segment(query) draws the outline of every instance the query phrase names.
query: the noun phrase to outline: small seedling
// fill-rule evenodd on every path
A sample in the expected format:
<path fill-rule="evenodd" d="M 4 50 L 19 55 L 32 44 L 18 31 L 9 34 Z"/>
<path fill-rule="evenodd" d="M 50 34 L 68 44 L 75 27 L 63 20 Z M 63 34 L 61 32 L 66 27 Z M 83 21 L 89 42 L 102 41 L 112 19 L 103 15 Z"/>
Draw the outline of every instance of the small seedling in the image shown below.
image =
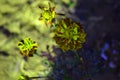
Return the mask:
<path fill-rule="evenodd" d="M 38 47 L 38 44 L 30 38 L 25 38 L 25 39 L 20 41 L 19 43 L 18 41 L 18 46 L 20 50 L 20 54 L 26 57 L 30 57 L 33 56 Z"/>
<path fill-rule="evenodd" d="M 49 8 L 46 8 L 42 6 L 39 6 L 39 7 L 42 11 L 42 12 L 40 16 L 39 20 L 45 22 L 46 25 L 50 24 L 51 27 L 55 21 L 56 15 L 65 15 L 61 13 L 56 13 L 55 11 L 55 7 L 51 7 L 50 3 L 47 4 L 49 4 Z"/>

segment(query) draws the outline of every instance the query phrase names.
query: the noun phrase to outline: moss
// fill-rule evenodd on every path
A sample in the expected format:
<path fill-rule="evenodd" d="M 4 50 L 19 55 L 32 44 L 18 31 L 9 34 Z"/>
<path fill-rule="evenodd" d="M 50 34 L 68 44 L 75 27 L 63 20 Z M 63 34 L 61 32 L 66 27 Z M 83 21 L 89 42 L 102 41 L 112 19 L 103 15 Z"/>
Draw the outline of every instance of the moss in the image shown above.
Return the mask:
<path fill-rule="evenodd" d="M 25 62 L 23 66 L 24 67 L 20 69 L 22 70 L 20 70 L 22 74 L 27 75 L 30 77 L 39 76 L 47 77 L 50 72 L 52 69 L 51 65 L 50 67 L 49 64 L 44 63 L 47 61 L 48 61 L 46 57 L 41 57 L 41 58 L 35 55 L 35 57 L 33 57 L 29 58 L 28 62 Z"/>

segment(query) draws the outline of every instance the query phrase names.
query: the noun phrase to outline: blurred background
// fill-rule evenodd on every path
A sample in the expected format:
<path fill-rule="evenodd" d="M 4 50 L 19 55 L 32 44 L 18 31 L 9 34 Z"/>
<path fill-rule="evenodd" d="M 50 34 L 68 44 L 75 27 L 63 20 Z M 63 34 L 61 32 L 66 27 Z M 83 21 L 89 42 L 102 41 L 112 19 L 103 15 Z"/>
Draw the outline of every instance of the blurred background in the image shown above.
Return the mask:
<path fill-rule="evenodd" d="M 37 79 L 33 79 L 36 80 L 108 80 L 120 80 L 120 36 L 119 38 L 120 31 L 119 33 L 120 27 L 120 1 L 118 0 L 44 0 L 46 1 L 40 0 L 0 0 L 0 80 L 17 80 L 19 76 L 19 75 L 23 74 L 27 75 L 31 77 L 38 76 L 45 76 L 49 78 L 42 79 L 44 78 Z M 57 46 L 55 42 L 52 38 L 53 34 L 50 33 L 48 28 L 40 23 L 39 18 L 42 11 L 38 6 L 41 5 L 45 7 L 48 7 L 48 2 L 50 2 L 52 6 L 56 6 L 55 11 L 59 13 L 64 13 L 66 17 L 70 18 L 74 21 L 79 22 L 83 27 L 87 35 L 85 44 L 84 44 L 82 49 L 77 50 L 76 53 L 83 58 L 84 58 L 84 66 L 77 58 L 76 60 L 75 52 L 71 51 L 64 52 L 59 48 Z M 35 41 L 37 42 L 39 47 L 37 53 L 39 54 L 32 57 L 29 60 L 29 61 L 23 64 L 23 59 L 21 55 L 19 54 L 19 50 L 17 45 L 20 40 L 26 38 L 26 37 L 30 37 L 31 38 Z M 49 66 L 51 65 L 45 63 L 50 60 L 55 65 L 53 66 Z M 39 55 L 44 55 L 42 56 L 37 56 Z M 50 78 L 48 76 L 52 77 L 52 79 Z"/>

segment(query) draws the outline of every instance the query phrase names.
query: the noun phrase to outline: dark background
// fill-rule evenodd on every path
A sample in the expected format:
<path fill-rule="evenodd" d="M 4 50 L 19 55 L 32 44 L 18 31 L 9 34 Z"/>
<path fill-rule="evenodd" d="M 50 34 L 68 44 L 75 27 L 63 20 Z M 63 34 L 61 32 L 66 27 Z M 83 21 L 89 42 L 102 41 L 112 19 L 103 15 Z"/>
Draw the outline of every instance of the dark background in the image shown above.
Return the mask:
<path fill-rule="evenodd" d="M 75 14 L 84 22 L 86 33 L 87 31 L 87 41 L 86 46 L 90 48 L 93 48 L 98 47 L 98 48 L 102 54 L 102 50 L 101 47 L 105 46 L 106 42 L 107 43 L 109 47 L 107 51 L 106 49 L 104 53 L 108 56 L 108 58 L 105 64 L 105 65 L 109 64 L 110 63 L 108 62 L 113 61 L 115 65 L 116 63 L 116 68 L 110 68 L 108 70 L 109 66 L 110 65 L 106 66 L 106 68 L 108 71 L 107 73 L 107 70 L 104 73 L 104 70 L 99 76 L 94 79 L 97 80 L 116 80 L 117 75 L 119 75 L 120 77 L 120 35 L 119 37 L 120 33 L 120 1 L 118 0 L 78 0 L 77 3 L 77 5 L 75 9 Z M 113 50 L 117 50 L 117 54 L 112 55 L 113 51 Z M 110 72 L 109 71 L 112 69 L 114 70 Z M 117 59 L 115 62 L 116 57 Z M 120 78 L 118 79 L 119 80 L 120 80 Z M 118 56 L 115 56 L 116 55 Z"/>

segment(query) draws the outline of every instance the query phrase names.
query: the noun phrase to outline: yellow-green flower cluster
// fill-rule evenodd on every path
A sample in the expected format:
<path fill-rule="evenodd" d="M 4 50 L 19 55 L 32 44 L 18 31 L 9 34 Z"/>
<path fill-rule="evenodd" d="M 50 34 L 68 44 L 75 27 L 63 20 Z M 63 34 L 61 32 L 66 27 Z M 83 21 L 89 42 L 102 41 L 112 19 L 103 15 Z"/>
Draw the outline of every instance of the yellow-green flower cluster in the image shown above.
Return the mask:
<path fill-rule="evenodd" d="M 49 8 L 43 8 L 39 7 L 42 9 L 42 12 L 40 16 L 40 21 L 42 21 L 48 24 L 52 25 L 52 21 L 53 21 L 56 15 L 56 13 L 54 9 L 55 9 L 55 7 L 51 7 L 49 2 Z"/>
<path fill-rule="evenodd" d="M 50 21 L 55 18 L 55 12 L 48 9 L 45 9 L 41 14 L 41 19 L 48 21 Z"/>
<path fill-rule="evenodd" d="M 54 39 L 58 45 L 63 51 L 72 50 L 76 50 L 82 47 L 82 45 L 85 41 L 86 33 L 85 34 L 84 30 L 79 23 L 77 23 L 68 18 L 66 18 L 61 20 L 56 24 L 56 28 L 53 30 L 55 34 Z"/>
<path fill-rule="evenodd" d="M 35 50 L 37 49 L 38 45 L 37 43 L 30 38 L 25 38 L 25 39 L 20 41 L 18 44 L 18 46 L 20 50 L 20 54 L 22 54 L 22 55 L 27 57 L 32 56 L 33 56 Z"/>

